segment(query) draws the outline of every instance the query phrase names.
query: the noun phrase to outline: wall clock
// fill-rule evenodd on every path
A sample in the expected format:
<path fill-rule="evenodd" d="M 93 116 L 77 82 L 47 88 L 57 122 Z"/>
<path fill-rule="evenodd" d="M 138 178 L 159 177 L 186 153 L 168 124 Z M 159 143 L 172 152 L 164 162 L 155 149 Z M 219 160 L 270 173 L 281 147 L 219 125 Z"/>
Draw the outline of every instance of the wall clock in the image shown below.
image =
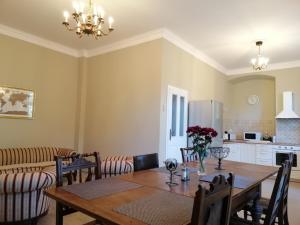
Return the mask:
<path fill-rule="evenodd" d="M 254 105 L 259 103 L 259 97 L 256 95 L 250 95 L 248 98 L 248 102 L 250 105 Z"/>

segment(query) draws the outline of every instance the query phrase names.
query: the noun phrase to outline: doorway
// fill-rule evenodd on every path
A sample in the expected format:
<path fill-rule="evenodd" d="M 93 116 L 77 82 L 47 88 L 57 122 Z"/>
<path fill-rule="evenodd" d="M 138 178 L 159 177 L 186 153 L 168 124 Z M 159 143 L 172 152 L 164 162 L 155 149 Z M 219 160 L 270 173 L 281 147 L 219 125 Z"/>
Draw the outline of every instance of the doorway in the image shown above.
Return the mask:
<path fill-rule="evenodd" d="M 167 103 L 167 121 L 166 144 L 166 158 L 175 158 L 178 162 L 182 162 L 181 154 L 179 149 L 187 146 L 187 136 L 186 132 L 188 119 L 187 120 L 188 112 L 188 92 L 185 90 L 170 86 L 168 86 Z"/>

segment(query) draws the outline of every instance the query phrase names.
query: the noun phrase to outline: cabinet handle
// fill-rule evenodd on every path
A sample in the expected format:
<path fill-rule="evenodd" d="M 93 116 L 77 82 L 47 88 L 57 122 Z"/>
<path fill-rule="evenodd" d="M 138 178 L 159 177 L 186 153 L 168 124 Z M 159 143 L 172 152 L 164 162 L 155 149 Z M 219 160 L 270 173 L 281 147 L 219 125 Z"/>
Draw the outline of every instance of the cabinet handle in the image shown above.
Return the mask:
<path fill-rule="evenodd" d="M 169 140 L 173 139 L 172 138 L 172 130 L 170 128 L 169 133 Z"/>

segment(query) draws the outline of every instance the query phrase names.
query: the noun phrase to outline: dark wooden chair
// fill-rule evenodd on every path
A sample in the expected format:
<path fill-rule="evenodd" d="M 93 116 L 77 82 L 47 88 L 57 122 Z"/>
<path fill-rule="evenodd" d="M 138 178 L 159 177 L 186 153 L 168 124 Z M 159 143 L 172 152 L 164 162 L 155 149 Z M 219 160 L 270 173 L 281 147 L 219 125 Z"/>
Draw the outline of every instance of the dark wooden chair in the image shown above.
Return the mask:
<path fill-rule="evenodd" d="M 154 154 L 150 154 L 135 156 L 133 157 L 134 167 L 134 171 L 138 171 L 150 169 L 154 168 L 158 168 L 159 167 L 158 154 L 156 153 L 152 153 Z"/>
<path fill-rule="evenodd" d="M 185 163 L 193 161 L 197 161 L 199 160 L 199 156 L 198 153 L 195 153 L 194 155 L 193 150 L 194 150 L 193 147 L 188 147 L 190 148 L 180 148 L 181 153 L 182 157 L 182 162 Z"/>
<path fill-rule="evenodd" d="M 232 195 L 232 189 L 234 181 L 234 175 L 230 173 L 227 181 L 224 176 L 220 175 L 215 177 L 210 185 L 210 189 L 206 190 L 205 188 L 200 185 L 198 190 L 194 199 L 194 203 L 192 215 L 191 225 L 228 225 L 230 220 L 230 216 Z"/>
<path fill-rule="evenodd" d="M 288 184 L 289 180 L 291 163 L 288 159 L 282 165 L 279 170 L 276 178 L 274 187 L 272 193 L 271 198 L 269 201 L 268 206 L 266 210 L 265 216 L 263 220 L 263 223 L 257 223 L 255 224 L 272 225 L 276 223 L 280 224 L 281 225 L 285 224 L 283 219 L 281 218 L 283 215 L 281 211 L 283 207 L 284 199 L 287 198 L 286 192 L 286 188 Z M 233 217 L 230 222 L 231 225 L 242 225 L 253 224 L 253 221 L 250 221 L 244 218 L 240 218 L 237 216 L 233 216 Z M 278 217 L 278 221 L 276 222 L 276 221 Z"/>
<path fill-rule="evenodd" d="M 64 178 L 67 178 L 68 184 L 69 185 L 73 184 L 73 182 L 81 183 L 91 181 L 93 176 L 94 176 L 94 179 L 101 179 L 101 162 L 100 157 L 98 152 L 87 154 L 79 154 L 71 156 L 65 157 L 57 156 L 55 157 L 56 165 L 56 186 L 59 187 L 64 185 Z M 56 225 L 63 225 L 63 216 L 76 212 L 77 211 L 62 204 L 57 202 L 56 205 Z M 87 170 L 87 173 L 85 173 L 86 177 L 87 178 L 83 179 L 83 170 Z M 79 179 L 76 177 L 79 176 Z M 93 158 L 93 160 L 89 159 Z M 94 174 L 93 173 L 94 170 Z"/>
<path fill-rule="evenodd" d="M 289 225 L 288 214 L 288 194 L 290 178 L 293 162 L 294 158 L 294 154 L 290 153 L 287 160 L 289 161 L 288 168 L 288 175 L 285 186 L 282 200 L 281 205 L 279 209 L 278 216 L 276 223 L 279 224 Z M 263 214 L 262 220 L 263 219 L 264 219 L 267 212 L 270 201 L 270 199 L 266 198 L 261 198 L 257 203 L 262 210 Z M 248 219 L 249 216 L 251 216 L 251 210 L 253 207 L 253 203 L 250 203 L 245 207 L 244 212 L 244 219 Z"/>

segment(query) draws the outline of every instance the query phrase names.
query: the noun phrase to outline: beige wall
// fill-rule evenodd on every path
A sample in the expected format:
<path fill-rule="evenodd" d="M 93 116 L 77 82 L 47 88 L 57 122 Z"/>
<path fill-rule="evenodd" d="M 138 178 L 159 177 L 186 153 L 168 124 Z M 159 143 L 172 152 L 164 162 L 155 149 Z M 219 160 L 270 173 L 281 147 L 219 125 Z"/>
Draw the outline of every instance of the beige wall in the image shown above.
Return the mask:
<path fill-rule="evenodd" d="M 171 85 L 189 91 L 189 100 L 214 99 L 223 102 L 226 108 L 230 104 L 228 92 L 230 86 L 227 77 L 164 39 L 160 39 L 98 56 L 88 59 L 87 91 L 85 125 L 84 151 L 99 150 L 103 155 L 126 154 L 139 154 L 155 152 L 159 152 L 161 162 L 165 157 L 166 113 L 167 86 Z"/>
<path fill-rule="evenodd" d="M 161 45 L 161 40 L 157 40 L 105 54 L 93 57 L 88 59 L 88 69 L 86 109 L 84 151 L 98 150 L 103 156 L 124 154 L 128 155 L 158 152 L 159 141 L 160 97 L 160 91 Z"/>
<path fill-rule="evenodd" d="M 295 110 L 299 115 L 300 113 L 300 67 L 295 68 L 286 69 L 267 71 L 259 72 L 251 74 L 245 74 L 233 76 L 230 77 L 231 80 L 239 77 L 256 76 L 263 76 L 261 77 L 267 76 L 275 78 L 275 82 L 276 102 L 276 114 L 280 112 L 282 109 L 282 92 L 285 91 L 290 91 L 294 92 L 294 104 Z"/>
<path fill-rule="evenodd" d="M 165 150 L 163 144 L 165 137 L 165 114 L 163 106 L 166 102 L 167 85 L 171 85 L 188 90 L 190 100 L 205 99 L 215 99 L 228 104 L 228 89 L 229 85 L 225 76 L 174 45 L 163 39 L 157 40 L 90 58 L 77 59 L 15 39 L 1 36 L 0 45 L 3 50 L 0 54 L 3 73 L 0 78 L 1 84 L 17 87 L 34 89 L 37 96 L 35 103 L 35 116 L 34 120 L 1 119 L 1 135 L 4 139 L 0 147 L 39 145 L 57 145 L 74 148 L 86 152 L 95 150 L 100 151 L 102 155 L 129 154 L 139 154 L 155 152 L 160 152 L 163 159 Z M 17 61 L 19 66 L 14 66 Z"/>
<path fill-rule="evenodd" d="M 189 100 L 205 100 L 212 99 L 224 103 L 224 116 L 226 119 L 230 103 L 230 98 L 229 94 L 230 86 L 226 76 L 188 53 L 172 44 L 166 40 L 163 40 L 162 59 L 162 63 L 161 102 L 160 142 L 160 157 L 163 161 L 165 157 L 166 133 L 166 116 L 167 88 L 168 85 L 174 86 L 188 91 L 189 96 L 188 97 Z"/>
<path fill-rule="evenodd" d="M 18 40 L 4 36 L 0 36 L 0 59 L 1 69 L 0 84 L 9 86 L 32 89 L 36 92 L 35 111 L 35 116 L 34 120 L 1 119 L 0 133 L 1 137 L 1 147 L 39 145 L 57 145 L 77 148 L 81 151 L 100 150 L 103 155 L 122 154 L 138 154 L 154 152 L 159 152 L 162 160 L 165 156 L 166 114 L 167 85 L 171 85 L 189 91 L 189 100 L 215 99 L 224 103 L 224 119 L 231 119 L 234 111 L 239 111 L 245 107 L 231 105 L 241 101 L 237 98 L 243 97 L 236 94 L 247 87 L 253 86 L 261 90 L 265 88 L 271 90 L 271 83 L 260 86 L 252 83 L 234 87 L 233 83 L 229 81 L 228 77 L 204 63 L 188 53 L 163 39 L 153 41 L 86 59 L 78 59 Z M 295 102 L 296 112 L 300 113 L 300 75 L 300 68 L 266 72 L 262 73 L 275 78 L 277 113 L 282 109 L 282 90 L 292 90 L 295 94 Z M 264 118 L 271 117 L 272 105 L 262 108 L 260 116 Z M 248 89 L 245 96 L 253 90 Z M 253 114 L 248 114 L 250 119 Z"/>
<path fill-rule="evenodd" d="M 279 113 L 282 109 L 283 99 L 282 92 L 287 91 L 292 91 L 294 94 L 294 109 L 300 116 L 300 68 L 293 68 L 291 69 L 278 70 L 274 71 L 266 72 L 265 74 L 272 76 L 274 76 L 276 81 L 276 112 Z"/>
<path fill-rule="evenodd" d="M 239 75 L 231 77 L 231 79 L 234 79 L 238 77 L 255 76 L 261 76 L 263 77 L 268 76 L 274 79 L 275 79 L 275 92 L 276 100 L 275 98 L 276 106 L 276 111 L 275 115 L 282 111 L 283 98 L 282 93 L 284 91 L 292 91 L 294 94 L 294 109 L 297 114 L 300 115 L 300 67 L 296 68 L 284 69 L 279 70 L 267 71 L 260 72 L 252 74 L 247 74 Z M 288 121 L 282 121 L 284 123 Z"/>
<path fill-rule="evenodd" d="M 44 48 L 19 40 L 0 35 L 0 87 L 1 85 L 34 90 L 36 96 L 34 104 L 34 120 L 0 118 L 0 147 L 29 146 L 61 146 L 73 148 L 75 140 L 75 116 L 77 101 L 78 60 L 78 59 Z"/>
<path fill-rule="evenodd" d="M 87 89 L 88 69 L 88 59 L 84 57 L 83 57 L 79 59 L 79 69 L 78 88 L 76 116 L 76 120 L 75 139 L 75 148 L 79 151 L 77 152 L 83 153 L 84 149 L 84 137 L 85 127 L 86 107 Z"/>
<path fill-rule="evenodd" d="M 245 131 L 258 131 L 264 134 L 272 136 L 275 132 L 274 128 L 275 114 L 275 79 L 268 77 L 248 77 L 232 80 L 231 96 L 232 102 L 230 109 L 231 117 L 224 121 L 224 126 L 225 130 L 231 130 L 238 135 L 238 138 L 242 138 L 242 133 Z M 251 95 L 257 95 L 259 98 L 259 102 L 253 106 L 248 103 L 248 97 Z"/>

